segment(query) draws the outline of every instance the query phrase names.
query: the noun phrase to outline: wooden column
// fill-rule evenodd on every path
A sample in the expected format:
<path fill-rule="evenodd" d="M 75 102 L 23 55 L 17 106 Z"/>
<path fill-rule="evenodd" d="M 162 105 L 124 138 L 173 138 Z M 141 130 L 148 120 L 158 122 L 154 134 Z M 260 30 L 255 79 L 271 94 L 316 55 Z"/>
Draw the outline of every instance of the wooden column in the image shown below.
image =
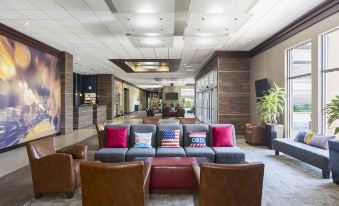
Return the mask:
<path fill-rule="evenodd" d="M 218 108 L 219 123 L 229 123 L 234 124 L 236 129 L 236 133 L 242 135 L 244 134 L 245 126 L 246 123 L 250 122 L 250 66 L 248 58 L 227 58 L 223 57 L 218 59 L 218 95 L 219 99 Z"/>
<path fill-rule="evenodd" d="M 98 74 L 97 77 L 97 88 L 98 100 L 98 104 L 107 106 L 107 120 L 113 120 L 114 116 L 114 76 L 111 74 Z"/>
<path fill-rule="evenodd" d="M 73 131 L 73 56 L 70 54 L 66 52 L 62 52 L 61 57 L 61 109 L 61 113 L 60 132 L 63 134 L 67 134 Z"/>

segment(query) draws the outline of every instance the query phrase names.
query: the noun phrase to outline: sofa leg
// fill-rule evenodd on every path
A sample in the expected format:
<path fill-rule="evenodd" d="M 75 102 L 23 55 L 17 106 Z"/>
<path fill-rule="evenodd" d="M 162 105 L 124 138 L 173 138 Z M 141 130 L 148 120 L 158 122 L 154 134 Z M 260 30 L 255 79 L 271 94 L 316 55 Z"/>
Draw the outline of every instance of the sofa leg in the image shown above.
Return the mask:
<path fill-rule="evenodd" d="M 275 150 L 275 155 L 279 156 L 277 155 L 279 155 L 279 151 L 277 150 Z"/>
<path fill-rule="evenodd" d="M 324 170 L 322 170 L 322 175 L 324 179 L 329 179 L 330 177 L 330 171 Z"/>
<path fill-rule="evenodd" d="M 43 194 L 41 193 L 35 193 L 34 195 L 36 199 L 37 199 L 41 198 Z"/>
<path fill-rule="evenodd" d="M 74 193 L 75 192 L 69 192 L 71 193 L 66 193 L 67 198 L 69 198 L 69 199 L 73 197 Z"/>

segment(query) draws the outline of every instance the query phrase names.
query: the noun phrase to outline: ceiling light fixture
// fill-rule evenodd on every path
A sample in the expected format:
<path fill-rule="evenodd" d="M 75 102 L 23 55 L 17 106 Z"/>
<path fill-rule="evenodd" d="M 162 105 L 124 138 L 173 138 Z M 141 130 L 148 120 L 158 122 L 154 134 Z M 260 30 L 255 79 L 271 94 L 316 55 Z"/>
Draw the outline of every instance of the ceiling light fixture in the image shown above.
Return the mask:
<path fill-rule="evenodd" d="M 25 22 L 24 24 L 25 26 L 29 26 L 29 22 Z"/>

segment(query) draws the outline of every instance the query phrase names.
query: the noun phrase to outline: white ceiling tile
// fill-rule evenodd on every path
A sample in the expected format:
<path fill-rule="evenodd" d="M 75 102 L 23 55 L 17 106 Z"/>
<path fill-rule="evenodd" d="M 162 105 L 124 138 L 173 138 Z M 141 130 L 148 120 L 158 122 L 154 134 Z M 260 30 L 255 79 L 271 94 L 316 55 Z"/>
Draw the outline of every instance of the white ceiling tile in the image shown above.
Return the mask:
<path fill-rule="evenodd" d="M 29 18 L 22 14 L 16 11 L 10 10 L 1 10 L 0 13 L 0 17 L 1 21 L 3 19 L 11 20 L 18 19 L 29 19 Z"/>
<path fill-rule="evenodd" d="M 183 51 L 183 49 L 174 49 L 170 48 L 169 51 L 169 59 L 180 59 Z"/>
<path fill-rule="evenodd" d="M 92 11 L 105 10 L 109 9 L 108 8 L 107 3 L 106 5 L 105 1 L 91 0 L 84 0 L 85 2 Z"/>
<path fill-rule="evenodd" d="M 3 3 L 14 9 L 18 10 L 25 9 L 36 9 L 36 7 L 28 2 L 27 0 L 7 0 L 2 2 Z"/>
<path fill-rule="evenodd" d="M 149 59 L 156 59 L 155 53 L 153 48 L 140 48 L 140 50 L 142 53 L 144 58 Z"/>
<path fill-rule="evenodd" d="M 61 10 L 64 8 L 58 4 L 55 0 L 28 0 L 31 4 L 40 9 L 45 10 Z"/>
<path fill-rule="evenodd" d="M 123 13 L 137 13 L 142 14 L 149 13 L 147 14 L 154 13 L 161 13 L 174 12 L 175 8 L 175 0 L 168 0 L 164 1 L 154 0 L 112 0 L 113 3 L 118 12 Z"/>
<path fill-rule="evenodd" d="M 259 0 L 240 0 L 242 1 L 236 0 L 215 0 L 211 1 L 203 0 L 191 0 L 190 5 L 189 12 L 192 13 L 231 13 L 235 12 L 240 13 L 244 13 L 250 10 Z"/>
<path fill-rule="evenodd" d="M 89 9 L 87 5 L 85 4 L 83 0 L 57 0 L 55 1 L 61 5 L 61 6 L 67 10 L 87 10 Z"/>
<path fill-rule="evenodd" d="M 22 10 L 19 12 L 30 18 L 31 19 L 50 19 L 51 17 L 49 16 L 44 12 L 40 10 Z"/>
<path fill-rule="evenodd" d="M 9 6 L 5 4 L 0 2 L 0 10 L 9 10 L 12 8 L 10 7 Z"/>
<path fill-rule="evenodd" d="M 70 20 L 75 18 L 67 11 L 63 10 L 62 10 L 45 10 L 46 13 L 52 18 L 58 20 Z"/>
<path fill-rule="evenodd" d="M 157 59 L 167 59 L 169 58 L 168 53 L 168 48 L 154 48 L 154 49 Z"/>

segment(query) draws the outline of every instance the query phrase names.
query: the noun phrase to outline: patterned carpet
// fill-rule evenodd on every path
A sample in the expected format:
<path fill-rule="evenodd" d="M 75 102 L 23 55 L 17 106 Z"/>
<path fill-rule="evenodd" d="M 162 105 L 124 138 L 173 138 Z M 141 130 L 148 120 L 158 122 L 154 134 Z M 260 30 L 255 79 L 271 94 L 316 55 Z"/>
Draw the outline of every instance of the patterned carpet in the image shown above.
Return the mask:
<path fill-rule="evenodd" d="M 246 160 L 250 162 L 261 162 L 265 163 L 265 172 L 262 205 L 269 206 L 307 206 L 322 206 L 327 205 L 332 206 L 339 205 L 339 186 L 333 183 L 331 179 L 322 179 L 321 170 L 285 155 L 275 156 L 273 151 L 266 149 L 266 147 L 253 147 L 245 144 L 243 140 L 239 140 L 237 145 L 246 152 Z M 67 199 L 61 195 L 49 195 L 37 200 L 32 200 L 26 204 L 31 206 L 44 205 L 42 206 L 59 205 L 76 206 L 81 205 L 81 191 L 78 191 L 72 199 Z M 192 199 L 192 195 L 168 195 L 152 194 L 150 197 L 150 205 L 174 206 L 193 205 Z"/>

